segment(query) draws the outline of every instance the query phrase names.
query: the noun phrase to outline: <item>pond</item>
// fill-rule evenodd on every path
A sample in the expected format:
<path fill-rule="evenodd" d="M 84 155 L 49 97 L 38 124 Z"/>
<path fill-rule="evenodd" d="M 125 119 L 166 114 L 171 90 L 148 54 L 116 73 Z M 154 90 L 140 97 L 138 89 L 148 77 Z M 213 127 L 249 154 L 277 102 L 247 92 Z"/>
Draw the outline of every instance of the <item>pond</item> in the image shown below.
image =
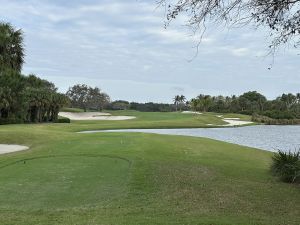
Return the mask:
<path fill-rule="evenodd" d="M 115 130 L 93 131 L 85 131 L 80 133 L 112 132 L 134 132 L 153 133 L 157 134 L 178 135 L 198 137 L 204 137 L 227 142 L 256 148 L 274 152 L 278 150 L 287 151 L 293 151 L 300 148 L 300 126 L 294 126 L 260 125 L 255 126 L 238 127 L 230 128 L 198 128 L 176 129 L 135 129 Z"/>

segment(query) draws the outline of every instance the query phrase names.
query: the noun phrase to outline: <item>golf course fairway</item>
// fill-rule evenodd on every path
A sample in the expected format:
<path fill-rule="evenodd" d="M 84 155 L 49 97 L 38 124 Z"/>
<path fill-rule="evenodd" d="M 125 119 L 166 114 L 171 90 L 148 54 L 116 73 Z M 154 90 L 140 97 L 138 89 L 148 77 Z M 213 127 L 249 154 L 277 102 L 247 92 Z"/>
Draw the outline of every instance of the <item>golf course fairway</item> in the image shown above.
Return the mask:
<path fill-rule="evenodd" d="M 269 173 L 272 153 L 264 151 L 203 138 L 136 133 L 108 133 L 78 134 L 76 131 L 100 129 L 170 127 L 201 127 L 208 123 L 224 124 L 214 115 L 210 114 L 199 116 L 176 113 L 153 113 L 119 112 L 118 115 L 136 116 L 138 119 L 127 121 L 77 121 L 70 124 L 38 124 L 6 125 L 0 126 L 0 144 L 17 144 L 28 146 L 29 150 L 0 155 L 0 225 L 37 224 L 92 225 L 148 225 L 155 224 L 166 225 L 201 224 L 228 225 L 239 224 L 243 225 L 290 224 L 298 225 L 300 220 L 300 186 L 280 182 Z"/>

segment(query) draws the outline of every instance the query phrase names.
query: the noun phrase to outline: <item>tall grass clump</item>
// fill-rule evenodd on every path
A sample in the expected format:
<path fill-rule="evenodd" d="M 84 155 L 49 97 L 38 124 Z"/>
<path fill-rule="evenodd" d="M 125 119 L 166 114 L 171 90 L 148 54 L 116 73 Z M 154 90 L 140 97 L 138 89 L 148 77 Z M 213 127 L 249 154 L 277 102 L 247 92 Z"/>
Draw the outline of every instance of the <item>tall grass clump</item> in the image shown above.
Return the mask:
<path fill-rule="evenodd" d="M 300 181 L 300 149 L 297 151 L 293 152 L 289 151 L 289 152 L 278 151 L 278 153 L 275 153 L 273 157 L 272 156 L 272 161 L 271 170 L 274 175 L 279 177 L 282 181 L 290 183 L 299 183 Z"/>

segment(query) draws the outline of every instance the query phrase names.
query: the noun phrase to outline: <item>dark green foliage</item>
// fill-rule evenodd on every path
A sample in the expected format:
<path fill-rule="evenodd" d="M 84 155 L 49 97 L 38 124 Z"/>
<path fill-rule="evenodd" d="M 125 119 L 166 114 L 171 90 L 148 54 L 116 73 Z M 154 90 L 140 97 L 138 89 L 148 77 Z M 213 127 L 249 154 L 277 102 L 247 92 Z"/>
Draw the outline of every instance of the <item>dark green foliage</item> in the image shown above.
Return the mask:
<path fill-rule="evenodd" d="M 211 95 L 206 95 L 200 94 L 195 98 L 191 100 L 191 105 L 193 110 L 198 111 L 202 111 L 204 112 L 211 111 L 211 108 L 215 102 L 216 98 L 214 97 L 209 96 Z"/>
<path fill-rule="evenodd" d="M 145 103 L 141 103 L 131 102 L 129 106 L 129 107 L 131 110 L 135 110 L 143 112 L 170 112 L 176 110 L 175 106 L 170 104 L 156 103 L 151 102 Z M 182 106 L 183 111 L 184 110 L 188 108 L 186 106 Z"/>
<path fill-rule="evenodd" d="M 186 104 L 185 105 L 186 101 L 186 97 L 183 95 L 176 95 L 173 100 L 174 102 L 175 108 L 177 112 L 178 109 L 178 107 L 181 112 L 182 110 L 182 109 Z"/>
<path fill-rule="evenodd" d="M 273 119 L 294 119 L 296 117 L 295 113 L 288 111 L 271 110 L 269 110 L 262 113 L 265 116 L 269 117 Z"/>
<path fill-rule="evenodd" d="M 41 79 L 33 75 L 25 76 L 20 73 L 24 60 L 23 35 L 21 30 L 16 30 L 8 23 L 0 23 L 0 124 L 31 122 L 52 122 L 57 121 L 59 110 L 67 101 L 67 99 L 64 95 L 57 93 L 57 89 L 53 83 Z"/>
<path fill-rule="evenodd" d="M 88 110 L 95 110 L 100 111 L 104 109 L 109 103 L 110 102 L 110 98 L 107 94 L 103 92 L 98 88 L 97 87 L 93 88 L 88 86 L 84 84 L 78 84 L 71 87 L 70 87 L 66 94 L 66 96 L 70 99 L 71 105 L 71 106 L 76 108 L 77 107 L 82 109 L 86 112 Z"/>
<path fill-rule="evenodd" d="M 175 104 L 156 103 L 150 102 L 144 103 L 130 102 L 122 100 L 119 100 L 112 102 L 105 107 L 105 109 L 112 110 L 134 110 L 142 112 L 169 112 L 176 111 L 179 109 L 182 110 L 189 110 L 189 106 L 188 105 L 183 103 L 175 105 Z M 177 110 L 176 109 L 177 106 Z"/>
<path fill-rule="evenodd" d="M 278 176 L 282 181 L 290 183 L 299 183 L 300 181 L 300 150 L 296 151 L 298 152 L 291 152 L 285 153 L 287 152 L 280 151 L 273 156 L 271 170 L 275 176 Z"/>
<path fill-rule="evenodd" d="M 256 113 L 255 112 L 252 116 L 252 121 L 255 122 L 259 123 L 263 123 L 267 125 L 295 125 L 300 124 L 300 119 L 274 119 L 266 116 L 260 115 Z"/>
<path fill-rule="evenodd" d="M 74 112 L 72 113 L 76 112 L 74 113 L 80 112 L 84 112 L 84 110 L 79 108 L 72 108 L 64 107 L 59 110 L 62 112 Z"/>
<path fill-rule="evenodd" d="M 12 26 L 8 23 L 4 23 L 0 22 L 0 70 L 9 69 L 15 70 L 19 72 L 21 71 L 22 66 L 24 62 L 24 55 L 23 38 L 23 34 L 21 30 L 17 30 Z"/>
<path fill-rule="evenodd" d="M 11 124 L 20 124 L 24 123 L 24 121 L 20 119 L 16 118 L 0 118 L 0 125 Z"/>
<path fill-rule="evenodd" d="M 146 103 L 138 103 L 119 100 L 111 103 L 104 108 L 114 110 L 122 110 L 129 109 L 146 112 L 168 112 L 180 110 L 189 110 L 206 112 L 229 113 L 237 113 L 247 115 L 256 115 L 253 121 L 258 122 L 262 122 L 268 124 L 300 124 L 300 94 L 292 95 L 294 94 L 284 94 L 274 100 L 267 100 L 265 96 L 255 91 L 250 91 L 238 96 L 221 96 L 223 95 L 213 96 L 201 94 L 189 101 L 185 101 L 184 96 L 176 95 L 173 99 L 174 104 L 170 104 L 154 103 L 150 102 Z"/>
<path fill-rule="evenodd" d="M 54 122 L 59 123 L 70 123 L 71 122 L 69 118 L 64 117 L 60 117 Z"/>
<path fill-rule="evenodd" d="M 57 93 L 55 85 L 45 80 L 43 80 L 33 75 L 27 76 L 22 75 L 15 71 L 11 70 L 0 71 L 0 124 L 32 122 L 53 122 L 57 120 L 59 109 L 67 103 L 67 98 L 62 94 Z"/>
<path fill-rule="evenodd" d="M 111 102 L 107 108 L 107 109 L 116 110 L 125 110 L 130 109 L 130 103 L 128 101 L 122 100 L 119 100 Z"/>
<path fill-rule="evenodd" d="M 295 94 L 283 94 L 279 97 L 274 100 L 267 100 L 265 96 L 255 91 L 251 91 L 245 93 L 240 96 L 213 96 L 200 94 L 199 96 L 191 100 L 190 105 L 191 109 L 197 111 L 203 111 L 223 113 L 238 113 L 248 115 L 253 115 L 253 121 L 262 123 L 271 124 L 300 124 L 300 93 Z"/>

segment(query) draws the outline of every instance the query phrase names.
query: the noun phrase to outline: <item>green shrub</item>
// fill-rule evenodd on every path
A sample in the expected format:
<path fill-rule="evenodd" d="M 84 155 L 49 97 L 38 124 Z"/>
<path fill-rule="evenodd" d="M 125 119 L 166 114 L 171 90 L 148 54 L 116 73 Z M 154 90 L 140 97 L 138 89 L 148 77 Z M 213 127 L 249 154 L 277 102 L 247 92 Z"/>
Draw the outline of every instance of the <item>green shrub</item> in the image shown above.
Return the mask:
<path fill-rule="evenodd" d="M 21 119 L 15 118 L 0 118 L 0 125 L 15 124 L 21 124 L 25 122 Z"/>
<path fill-rule="evenodd" d="M 287 111 L 272 110 L 268 110 L 268 111 L 263 112 L 263 115 L 273 119 L 286 119 L 291 120 L 296 118 L 296 117 L 295 113 Z"/>
<path fill-rule="evenodd" d="M 300 150 L 299 150 L 295 152 L 286 152 L 280 151 L 273 156 L 272 161 L 271 170 L 275 176 L 278 176 L 282 181 L 290 183 L 295 183 L 300 181 Z"/>
<path fill-rule="evenodd" d="M 75 112 L 73 113 L 80 112 L 84 112 L 84 110 L 79 108 L 73 108 L 63 107 L 65 108 L 61 108 L 60 111 L 61 112 Z"/>
<path fill-rule="evenodd" d="M 254 113 L 253 110 L 242 110 L 244 111 L 240 111 L 239 113 L 245 115 L 252 115 Z"/>
<path fill-rule="evenodd" d="M 69 118 L 63 117 L 59 117 L 56 121 L 56 123 L 70 123 L 71 122 Z"/>
<path fill-rule="evenodd" d="M 300 124 L 300 119 L 274 119 L 267 116 L 261 115 L 254 113 L 252 116 L 252 121 L 255 122 L 259 123 L 263 123 L 267 125 L 293 125 Z"/>

